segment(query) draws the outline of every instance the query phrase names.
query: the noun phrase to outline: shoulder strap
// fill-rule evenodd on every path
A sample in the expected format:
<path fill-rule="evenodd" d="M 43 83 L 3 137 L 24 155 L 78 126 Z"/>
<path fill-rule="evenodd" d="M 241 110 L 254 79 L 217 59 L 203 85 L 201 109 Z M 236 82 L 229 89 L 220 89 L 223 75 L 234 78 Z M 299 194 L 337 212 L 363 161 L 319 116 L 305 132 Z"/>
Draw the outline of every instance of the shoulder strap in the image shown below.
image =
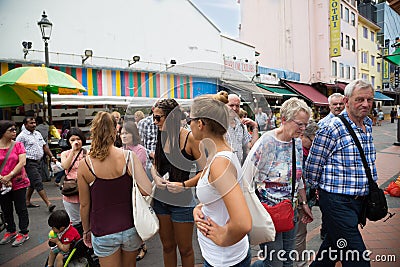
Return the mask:
<path fill-rule="evenodd" d="M 296 139 L 292 138 L 292 188 L 291 193 L 292 203 L 294 198 L 294 194 L 296 183 L 296 153 L 295 144 L 295 140 Z"/>
<path fill-rule="evenodd" d="M 87 161 L 87 157 L 84 158 L 86 159 L 84 159 L 87 166 L 89 170 L 96 179 L 97 179 L 97 177 L 93 170 L 92 169 L 89 165 Z"/>
<path fill-rule="evenodd" d="M 129 161 L 131 157 L 131 153 L 132 153 L 129 149 L 126 157 L 125 159 L 126 163 L 126 165 L 124 167 L 124 172 L 122 173 L 126 173 L 128 171 L 128 167 Z M 124 157 L 125 157 L 125 153 L 123 149 Z"/>
<path fill-rule="evenodd" d="M 186 147 L 186 143 L 187 145 L 188 138 L 191 132 L 192 131 L 189 131 L 186 137 L 185 142 L 183 148 L 184 150 Z"/>
<path fill-rule="evenodd" d="M 348 130 L 354 141 L 359 151 L 362 161 L 366 174 L 368 178 L 369 186 L 371 186 L 375 183 L 372 178 L 371 170 L 367 163 L 364 151 L 361 146 L 361 144 L 358 138 L 355 133 L 350 124 L 343 116 L 344 115 L 339 115 L 336 117 L 339 117 L 342 121 Z"/>
<path fill-rule="evenodd" d="M 67 174 L 70 172 L 78 158 L 81 153 L 83 149 L 81 148 L 79 152 L 74 159 L 67 172 Z M 73 151 L 69 152 L 72 153 L 72 152 Z"/>
<path fill-rule="evenodd" d="M 0 173 L 1 173 L 6 163 L 8 158 L 12 151 L 15 144 L 15 142 L 13 141 L 11 141 L 11 144 L 7 152 L 3 162 L 2 163 L 0 167 Z"/>

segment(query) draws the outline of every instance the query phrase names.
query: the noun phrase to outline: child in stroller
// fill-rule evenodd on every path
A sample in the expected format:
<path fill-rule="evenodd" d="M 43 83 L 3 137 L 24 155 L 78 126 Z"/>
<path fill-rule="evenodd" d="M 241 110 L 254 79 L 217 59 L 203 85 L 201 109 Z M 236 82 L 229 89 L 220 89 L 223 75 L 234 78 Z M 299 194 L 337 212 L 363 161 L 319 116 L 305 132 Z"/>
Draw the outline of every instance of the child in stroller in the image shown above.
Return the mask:
<path fill-rule="evenodd" d="M 72 245 L 76 242 L 81 238 L 76 228 L 71 225 L 69 216 L 65 210 L 56 210 L 49 216 L 48 223 L 51 228 L 54 234 L 49 236 L 49 243 L 50 249 L 48 261 L 48 267 L 50 267 L 54 264 L 59 267 L 64 266 L 64 258 L 68 257 L 69 253 L 72 248 L 71 244 Z"/>
<path fill-rule="evenodd" d="M 82 238 L 75 241 L 70 243 L 70 247 L 68 251 L 63 257 L 59 256 L 60 260 L 57 259 L 57 266 L 67 266 L 71 267 L 76 266 L 81 266 L 100 267 L 98 259 L 99 258 L 94 255 L 93 250 L 85 246 Z M 68 226 L 76 229 L 80 236 L 82 236 L 82 232 L 83 230 L 81 224 L 77 224 L 72 226 L 69 221 L 69 217 L 68 218 Z M 59 212 L 63 213 L 62 217 L 68 216 L 68 214 L 63 210 L 58 210 L 53 213 L 59 213 Z M 45 266 L 53 266 L 48 264 L 50 260 L 51 251 L 47 260 Z M 49 235 L 49 246 L 54 248 L 55 244 L 51 244 L 50 234 Z M 60 238 L 60 233 L 55 233 L 57 236 L 57 238 Z M 50 217 L 49 219 L 49 226 L 53 225 L 53 223 L 50 224 Z M 52 227 L 52 232 L 54 232 L 54 227 Z M 52 216 L 58 216 L 57 214 Z M 54 265 L 54 259 L 53 262 Z"/>

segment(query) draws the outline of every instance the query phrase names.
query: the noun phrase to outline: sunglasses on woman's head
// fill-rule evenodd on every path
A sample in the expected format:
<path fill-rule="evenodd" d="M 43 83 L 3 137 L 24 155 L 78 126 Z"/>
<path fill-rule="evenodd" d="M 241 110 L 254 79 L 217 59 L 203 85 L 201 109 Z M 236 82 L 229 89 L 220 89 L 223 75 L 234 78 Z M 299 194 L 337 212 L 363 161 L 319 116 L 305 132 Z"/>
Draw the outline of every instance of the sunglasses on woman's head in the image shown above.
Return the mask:
<path fill-rule="evenodd" d="M 166 115 L 153 115 L 153 120 L 158 121 L 156 122 L 160 122 L 161 118 L 165 116 Z"/>
<path fill-rule="evenodd" d="M 202 118 L 194 118 L 186 117 L 186 121 L 189 126 L 191 122 L 196 120 L 200 120 Z M 206 125 L 203 120 L 202 121 L 203 125 Z"/>

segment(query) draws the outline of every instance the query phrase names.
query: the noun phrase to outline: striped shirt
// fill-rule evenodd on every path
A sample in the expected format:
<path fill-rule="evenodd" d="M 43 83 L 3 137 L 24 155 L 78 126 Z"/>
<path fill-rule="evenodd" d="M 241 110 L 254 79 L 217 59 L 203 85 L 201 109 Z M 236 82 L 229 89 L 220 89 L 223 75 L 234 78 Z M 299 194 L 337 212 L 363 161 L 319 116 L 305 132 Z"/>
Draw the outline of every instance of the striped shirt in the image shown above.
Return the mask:
<path fill-rule="evenodd" d="M 368 181 L 358 149 L 356 145 L 343 122 L 338 118 L 332 118 L 327 127 L 322 128 L 318 131 L 311 147 L 309 155 L 306 161 L 304 173 L 305 177 L 313 186 L 317 186 L 328 192 L 349 195 L 365 195 L 369 193 L 368 185 Z M 373 180 L 377 181 L 377 173 L 375 164 L 376 156 L 376 151 L 373 143 L 372 130 L 372 121 L 369 117 L 364 118 L 365 132 L 349 119 L 346 109 L 341 113 L 350 123 L 360 141 L 362 147 L 369 166 L 372 172 Z"/>
<path fill-rule="evenodd" d="M 20 134 L 17 136 L 16 141 L 23 143 L 26 150 L 26 158 L 28 159 L 35 160 L 39 160 L 43 157 L 44 153 L 44 151 L 43 146 L 47 144 L 46 143 L 43 138 L 40 132 L 35 130 L 36 131 L 31 132 L 24 128 L 23 128 Z"/>

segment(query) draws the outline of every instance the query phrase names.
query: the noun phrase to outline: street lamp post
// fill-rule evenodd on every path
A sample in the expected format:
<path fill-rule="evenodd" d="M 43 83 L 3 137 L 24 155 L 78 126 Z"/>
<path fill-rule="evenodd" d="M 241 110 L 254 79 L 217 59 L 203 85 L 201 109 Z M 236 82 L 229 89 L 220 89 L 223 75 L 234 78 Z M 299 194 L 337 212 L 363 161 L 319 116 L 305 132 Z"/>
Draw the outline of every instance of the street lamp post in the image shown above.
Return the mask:
<path fill-rule="evenodd" d="M 43 10 L 42 19 L 38 22 L 38 26 L 39 26 L 41 30 L 42 38 L 45 44 L 45 66 L 49 68 L 49 58 L 48 45 L 48 41 L 50 38 L 52 30 L 52 24 L 48 19 L 46 14 Z M 49 119 L 49 125 L 52 125 L 52 119 L 51 98 L 51 92 L 47 90 L 48 115 Z"/>

